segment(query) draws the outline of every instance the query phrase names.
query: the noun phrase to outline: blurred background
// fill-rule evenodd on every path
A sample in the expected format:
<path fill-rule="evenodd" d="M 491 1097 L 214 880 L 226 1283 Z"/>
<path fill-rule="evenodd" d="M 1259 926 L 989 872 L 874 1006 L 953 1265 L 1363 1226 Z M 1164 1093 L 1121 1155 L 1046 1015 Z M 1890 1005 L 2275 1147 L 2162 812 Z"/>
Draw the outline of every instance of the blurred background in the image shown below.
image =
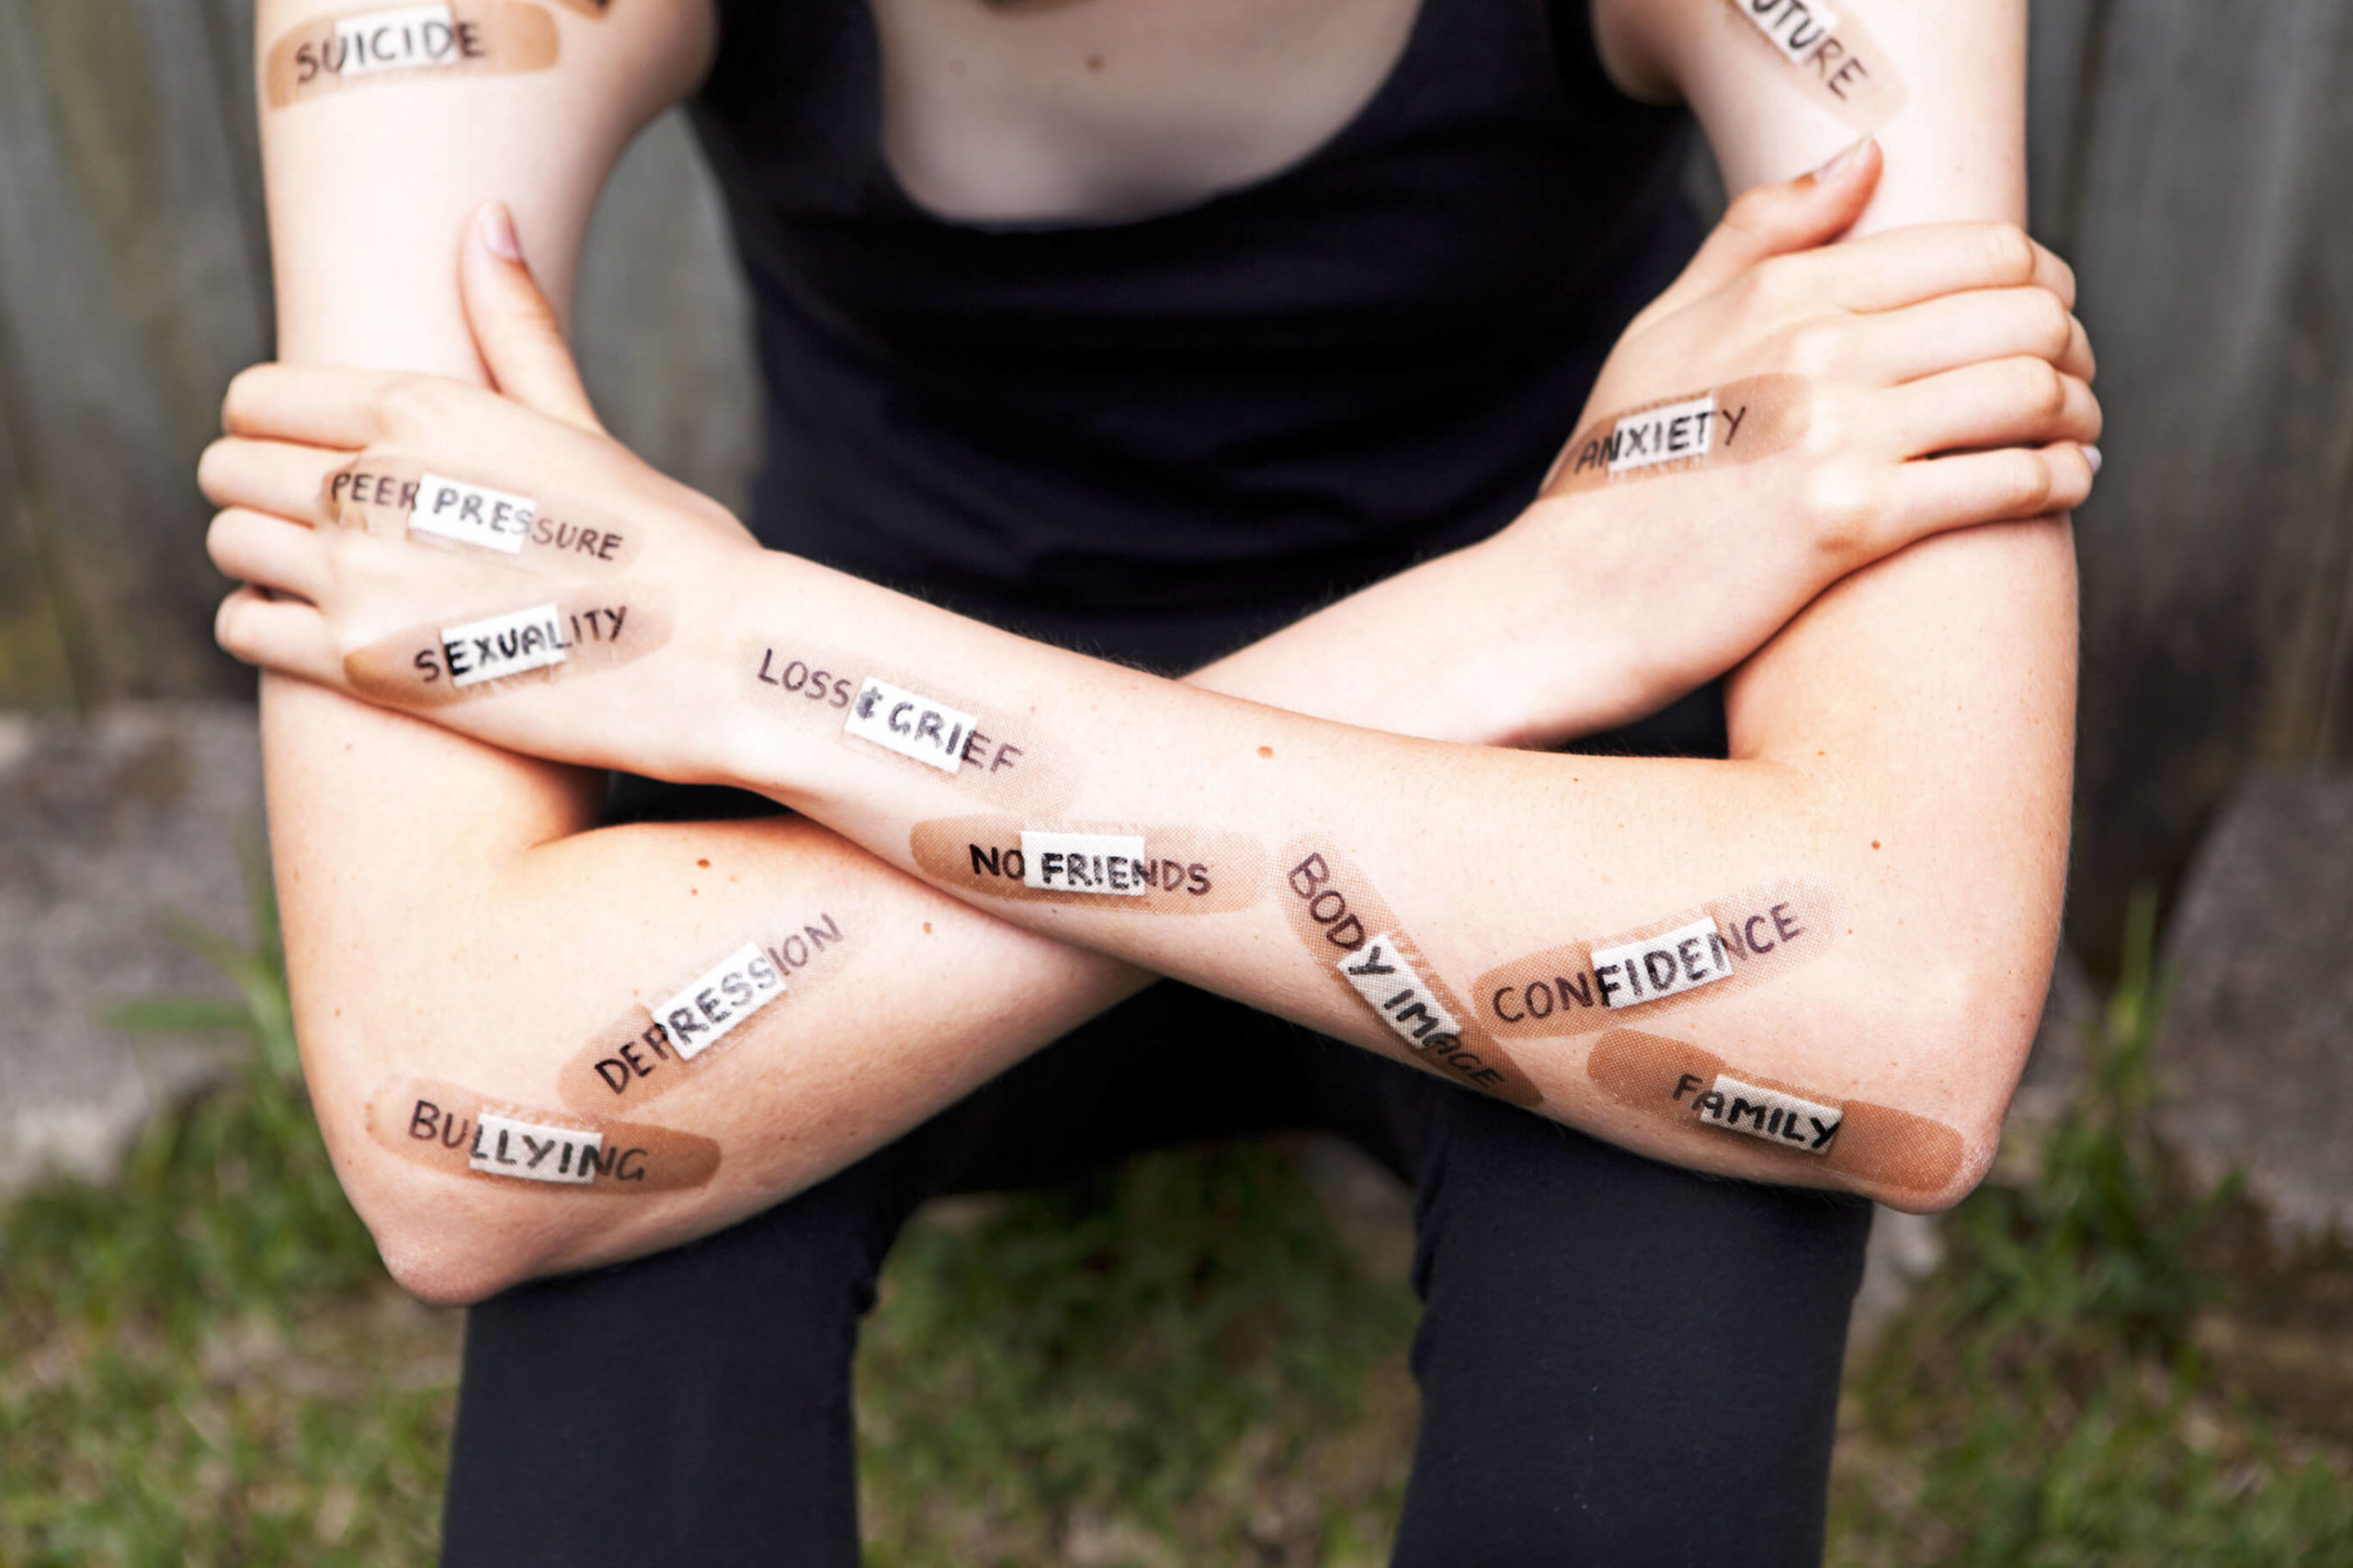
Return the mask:
<path fill-rule="evenodd" d="M 2098 494 L 2078 519 L 2085 657 L 2067 954 L 1995 1180 L 1938 1221 L 1882 1214 L 1850 1357 L 1834 1490 L 1835 1563 L 2353 1563 L 2353 12 L 2336 1 L 2041 0 L 2033 16 L 2031 147 L 2035 230 L 2076 266 L 2109 422 Z M 429 1562 L 461 1323 L 393 1290 L 335 1187 L 300 1096 L 264 881 L 250 676 L 216 653 L 194 465 L 230 375 L 269 352 L 270 296 L 250 84 L 250 0 L 0 0 L 0 1564 Z M 858 1362 L 866 1528 L 877 1563 L 1367 1563 L 1383 1561 L 1414 1431 L 1405 1199 L 1340 1145 L 1306 1142 L 1157 1157 L 1081 1190 L 928 1210 L 895 1256 Z M 611 429 L 657 465 L 735 505 L 755 454 L 742 306 L 714 197 L 675 116 L 631 151 L 600 209 L 580 297 L 580 358 Z"/>

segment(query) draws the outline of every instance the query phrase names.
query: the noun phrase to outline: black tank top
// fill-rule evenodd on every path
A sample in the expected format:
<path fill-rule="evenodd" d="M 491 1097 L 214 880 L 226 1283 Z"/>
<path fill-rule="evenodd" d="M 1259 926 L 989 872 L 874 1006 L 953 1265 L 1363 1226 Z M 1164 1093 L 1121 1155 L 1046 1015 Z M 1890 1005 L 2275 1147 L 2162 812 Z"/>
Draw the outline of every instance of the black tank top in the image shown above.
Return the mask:
<path fill-rule="evenodd" d="M 1494 531 L 1526 505 L 1623 323 L 1669 279 L 1696 243 L 1697 224 L 1677 187 L 1687 118 L 1625 100 L 1601 74 L 1584 0 L 1425 0 L 1394 70 L 1354 119 L 1305 158 L 1264 179 L 1142 221 L 976 224 L 932 217 L 901 188 L 881 152 L 880 45 L 867 0 L 721 0 L 718 61 L 692 111 L 730 210 L 751 289 L 769 409 L 751 523 L 766 542 L 1036 635 L 1173 672 L 1206 661 L 1342 593 Z"/>

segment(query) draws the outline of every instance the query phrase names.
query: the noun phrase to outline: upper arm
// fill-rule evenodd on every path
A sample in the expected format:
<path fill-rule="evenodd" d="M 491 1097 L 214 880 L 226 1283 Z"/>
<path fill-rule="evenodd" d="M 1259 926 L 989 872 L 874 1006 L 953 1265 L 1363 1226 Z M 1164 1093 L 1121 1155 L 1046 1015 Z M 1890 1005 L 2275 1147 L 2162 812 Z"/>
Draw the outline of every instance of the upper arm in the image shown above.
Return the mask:
<path fill-rule="evenodd" d="M 2072 538 L 2063 517 L 1963 529 L 1930 538 L 1832 586 L 1734 674 L 1726 697 L 1733 755 L 1775 759 L 1817 779 L 1856 919 L 1874 926 L 1905 981 L 1888 991 L 1887 1039 L 1937 1018 L 1972 1081 L 1938 1086 L 1979 1106 L 1970 1142 L 1988 1153 L 2034 1029 L 2056 941 L 2064 874 L 2073 746 L 2075 607 Z M 1877 130 L 1886 171 L 1857 233 L 1915 222 L 2024 220 L 2025 0 L 1949 0 L 1932 6 L 1842 0 L 1833 9 L 1864 20 L 1906 89 L 1902 111 Z M 1614 69 L 1638 87 L 1651 71 L 1691 102 L 1733 192 L 1813 166 L 1854 140 L 1858 131 L 1810 99 L 1787 65 L 1750 38 L 1733 0 L 1597 0 L 1596 28 Z"/>

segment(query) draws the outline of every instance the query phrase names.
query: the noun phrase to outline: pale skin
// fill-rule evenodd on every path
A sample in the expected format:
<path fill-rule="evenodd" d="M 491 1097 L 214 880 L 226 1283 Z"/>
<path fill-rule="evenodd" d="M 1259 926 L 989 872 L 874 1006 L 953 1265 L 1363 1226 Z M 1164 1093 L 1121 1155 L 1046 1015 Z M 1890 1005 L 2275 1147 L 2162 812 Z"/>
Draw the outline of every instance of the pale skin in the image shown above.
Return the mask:
<path fill-rule="evenodd" d="M 471 559 L 301 528 L 324 474 L 402 419 L 396 444 L 493 481 L 608 495 L 647 540 L 627 591 L 673 597 L 730 581 L 730 604 L 628 669 L 438 710 L 481 736 L 581 761 L 760 784 L 903 866 L 912 822 L 981 808 L 912 764 L 742 726 L 753 744 L 699 746 L 755 698 L 736 635 L 771 630 L 953 674 L 1076 760 L 1064 815 L 1216 824 L 1280 843 L 1320 824 L 1372 871 L 1440 970 L 1463 975 L 1563 937 L 1601 935 L 1795 869 L 1841 883 L 1857 934 L 1804 974 L 1679 1015 L 1679 1032 L 1773 1077 L 1898 1104 L 1960 1127 L 1982 1160 L 2029 1035 L 2054 933 L 2072 696 L 2072 583 L 2063 524 L 1974 528 L 1840 577 L 1927 530 L 2073 505 L 2097 425 L 2064 269 L 1998 227 L 1920 248 L 1846 248 L 1763 267 L 1762 256 L 1897 218 L 2014 216 L 2017 149 L 1993 135 L 1985 168 L 1928 157 L 1956 129 L 2004 123 L 2016 85 L 1941 84 L 1923 40 L 1911 111 L 1930 120 L 1925 141 L 1891 127 L 1885 182 L 1869 153 L 1843 178 L 1752 202 L 1685 291 L 1638 323 L 1596 391 L 1596 411 L 1788 364 L 1824 385 L 1819 444 L 1741 509 L 1770 523 L 1722 580 L 1647 577 L 1608 546 L 1643 529 L 1700 531 L 1723 505 L 1706 473 L 1540 506 L 1506 535 L 1325 612 L 1178 687 L 1039 649 L 751 549 L 731 520 L 597 438 L 550 335 L 517 327 L 520 271 L 476 244 L 457 273 L 488 330 L 477 358 L 447 263 L 424 244 L 340 245 L 338 233 L 454 233 L 480 200 L 509 195 L 540 274 L 563 299 L 588 198 L 630 125 L 690 79 L 704 42 L 699 11 L 650 6 L 565 28 L 563 69 L 538 76 L 358 92 L 265 119 L 287 358 L 483 375 L 549 415 L 426 382 L 257 373 L 232 393 L 233 441 L 207 460 L 223 568 L 309 601 L 233 599 L 222 630 L 233 651 L 312 678 L 265 688 L 273 824 L 306 1063 L 338 1168 L 401 1278 L 436 1300 L 470 1300 L 519 1278 L 654 1249 L 747 1214 L 867 1152 L 1143 982 L 1134 964 L 1183 976 L 1383 1051 L 1390 1039 L 1311 964 L 1272 903 L 1215 919 L 1154 923 L 1035 905 L 971 912 L 804 821 L 593 831 L 591 777 L 476 744 L 336 697 L 342 651 L 446 612 Z M 661 1121 L 721 1140 L 727 1158 L 708 1187 L 631 1201 L 565 1200 L 405 1166 L 366 1141 L 360 1108 L 385 1077 L 415 1073 L 537 1104 L 581 1041 L 788 907 L 827 908 L 855 935 L 836 977 L 793 998 L 791 1030 L 662 1100 Z M 1730 764 L 1543 758 L 1477 745 L 1591 731 L 1737 661 L 1813 600 L 1734 680 Z M 1514 1047 L 1556 1117 L 1680 1162 L 1735 1173 L 1759 1169 L 1730 1139 L 1665 1138 L 1595 1099 L 1573 1043 Z M 1847 139 L 1767 104 L 1737 177 Z M 1069 714 L 1095 710 L 1189 761 L 1143 769 L 1101 756 Z M 1611 858 L 1610 841 L 1632 812 L 1678 825 L 1671 853 Z M 1526 852 L 1511 823 L 1590 852 L 1507 877 L 1488 871 Z M 1387 597 L 1453 628 L 1442 662 L 1401 637 Z M 1729 106 L 1783 85 L 1726 66 L 1712 90 Z M 658 756 L 622 739 L 645 703 L 665 716 Z M 1981 20 L 1998 58 L 2016 17 Z M 263 37 L 308 7 L 266 7 Z"/>

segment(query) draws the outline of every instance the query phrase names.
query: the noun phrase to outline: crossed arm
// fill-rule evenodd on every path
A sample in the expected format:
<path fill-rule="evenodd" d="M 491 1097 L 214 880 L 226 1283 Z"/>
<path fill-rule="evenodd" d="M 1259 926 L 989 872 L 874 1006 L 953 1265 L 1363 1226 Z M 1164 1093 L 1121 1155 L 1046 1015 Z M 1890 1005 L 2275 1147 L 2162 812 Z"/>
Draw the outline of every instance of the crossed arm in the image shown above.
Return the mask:
<path fill-rule="evenodd" d="M 1669 764 L 1483 752 L 1477 744 L 1575 732 L 1669 694 L 1680 677 L 1598 616 L 1563 637 L 1555 612 L 1517 625 L 1493 611 L 1482 585 L 1560 569 L 1564 540 L 1603 541 L 1678 515 L 1664 494 L 1701 475 L 1578 497 L 1576 517 L 1435 564 L 1404 590 L 1455 611 L 1441 672 L 1393 634 L 1396 585 L 1325 613 L 1205 674 L 1215 698 L 1034 648 L 788 562 L 737 555 L 708 512 L 643 474 L 619 474 L 620 512 L 649 547 L 628 591 L 678 602 L 656 565 L 726 561 L 752 618 L 705 645 L 684 634 L 630 670 L 438 710 L 503 740 L 589 761 L 624 760 L 573 700 L 626 716 L 633 680 L 646 701 L 713 718 L 772 698 L 744 654 L 798 638 L 906 684 L 975 692 L 1039 744 L 1008 770 L 1046 769 L 1050 795 L 988 800 L 907 758 L 755 719 L 760 744 L 628 756 L 630 766 L 758 782 L 959 896 L 943 896 L 805 820 L 594 830 L 594 779 L 280 677 L 264 689 L 272 821 L 306 1068 L 345 1181 L 404 1281 L 437 1299 L 468 1300 L 518 1278 L 645 1251 L 723 1224 L 841 1166 L 1145 982 L 1133 959 L 1430 1065 L 1314 948 L 1331 924 L 1286 913 L 1295 879 L 1396 915 L 1435 985 L 1583 938 L 1587 949 L 1727 897 L 1801 882 L 1845 912 L 1822 959 L 1764 984 L 1695 984 L 1655 1036 L 1831 1103 L 1880 1104 L 1949 1129 L 1958 1156 L 1936 1182 L 1877 1188 L 1916 1206 L 1950 1200 L 1983 1162 L 2033 1021 L 2055 927 L 2072 692 L 2072 586 L 2063 526 L 1987 527 L 1919 545 L 1825 594 L 1735 679 L 1732 763 Z M 444 243 L 481 199 L 508 198 L 542 277 L 561 300 L 594 190 L 628 132 L 698 70 L 708 30 L 699 6 L 644 5 L 597 20 L 560 13 L 563 70 L 346 94 L 265 114 L 286 359 L 431 369 L 525 391 L 538 361 L 521 350 L 476 358 Z M 658 1005 L 756 937 L 791 988 L 695 1073 L 675 1066 L 648 1123 L 716 1142 L 723 1155 L 703 1182 L 617 1199 L 461 1177 L 399 1158 L 401 1084 L 443 1082 L 508 1105 L 554 1105 L 621 1051 Z M 1160 824 L 1256 844 L 1266 858 L 1256 903 L 1196 921 L 983 894 L 921 861 L 915 824 L 1010 806 L 1045 824 Z M 1593 1074 L 1593 1034 L 1493 1041 L 1483 1061 L 1545 1112 L 1686 1163 L 1791 1180 L 1779 1151 L 1644 1114 Z M 1890 182 L 1867 217 L 2016 216 L 2016 137 L 1978 169 L 1929 162 L 1944 135 L 2016 122 L 2002 92 L 1915 79 L 1926 135 L 1889 129 Z M 546 429 L 517 430 L 479 450 L 429 418 L 404 432 L 437 450 L 546 489 Z M 1793 131 L 1731 137 L 1735 177 L 1779 171 L 1846 139 L 1835 121 Z M 1103 752 L 1082 710 L 1207 764 L 1133 769 Z M 469 250 L 463 287 L 485 298 L 504 288 L 495 256 Z M 550 459 L 587 475 L 615 455 L 585 437 Z M 1803 486 L 1775 494 L 1792 513 L 1841 514 Z M 264 6 L 265 42 L 313 7 Z M 1726 103 L 1784 90 L 1764 77 L 1721 89 Z M 1631 823 L 1671 827 L 1663 850 L 1628 842 Z M 1832 904 L 1767 900 L 1793 926 Z M 1688 503 L 1688 517 L 1721 516 L 1722 493 Z M 1628 403 L 1658 392 L 1628 369 Z"/>

